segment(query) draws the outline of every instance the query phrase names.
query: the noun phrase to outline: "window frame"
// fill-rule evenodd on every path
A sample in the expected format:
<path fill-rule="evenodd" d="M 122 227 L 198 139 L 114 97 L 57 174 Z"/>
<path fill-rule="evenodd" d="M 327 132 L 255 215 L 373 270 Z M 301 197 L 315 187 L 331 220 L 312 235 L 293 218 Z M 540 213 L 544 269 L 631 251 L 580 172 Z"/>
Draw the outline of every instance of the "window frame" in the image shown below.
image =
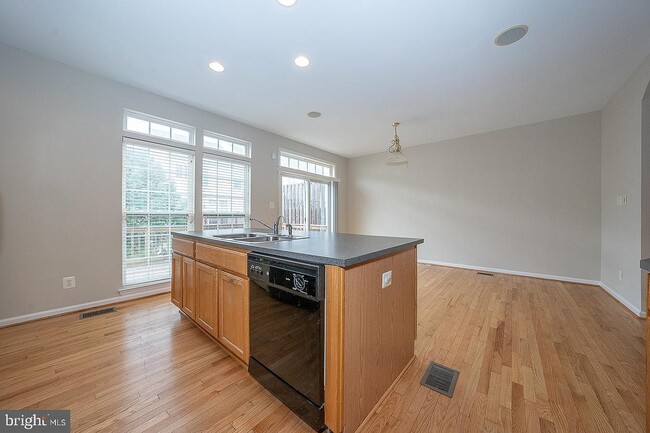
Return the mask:
<path fill-rule="evenodd" d="M 281 216 L 283 210 L 282 207 L 282 177 L 284 176 L 303 179 L 307 181 L 306 192 L 306 198 L 305 203 L 308 204 L 311 202 L 311 182 L 326 183 L 329 185 L 329 195 L 330 207 L 328 216 L 330 223 L 326 233 L 334 233 L 337 231 L 338 221 L 337 213 L 338 207 L 338 180 L 334 178 L 330 178 L 322 176 L 307 176 L 308 173 L 297 170 L 278 170 L 278 207 Z M 305 214 L 307 219 L 305 223 L 306 231 L 310 233 L 311 223 L 309 216 L 311 214 L 306 210 Z"/>
<path fill-rule="evenodd" d="M 279 148 L 278 156 L 277 160 L 278 170 L 299 175 L 306 176 L 314 180 L 318 179 L 328 181 L 333 181 L 340 182 L 340 179 L 336 177 L 337 167 L 336 163 L 321 159 L 316 158 L 293 151 L 282 148 Z M 299 160 L 306 162 L 330 167 L 332 174 L 331 176 L 321 175 L 304 170 L 296 169 L 288 167 L 282 165 L 281 161 L 283 156 Z"/>
<path fill-rule="evenodd" d="M 244 228 L 250 228 L 250 217 L 252 210 L 252 190 L 251 186 L 252 178 L 252 170 L 251 161 L 225 156 L 223 152 L 205 152 L 204 150 L 201 160 L 201 176 L 200 180 L 201 188 L 201 198 L 195 202 L 200 203 L 200 211 L 201 230 L 217 230 L 220 228 L 205 228 L 203 224 L 204 215 L 205 215 L 203 208 L 203 200 L 204 194 L 203 187 L 205 158 L 213 160 L 239 164 L 246 166 L 248 171 L 245 187 L 247 191 L 247 195 L 248 203 L 244 203 L 249 213 L 244 212 Z"/>
<path fill-rule="evenodd" d="M 129 215 L 137 215 L 146 214 L 150 216 L 156 214 L 149 212 L 126 212 L 125 207 L 126 195 L 124 165 L 124 149 L 128 144 L 154 149 L 188 155 L 191 159 L 192 171 L 190 179 L 191 185 L 191 192 L 189 195 L 192 201 L 188 214 L 188 230 L 194 229 L 196 220 L 196 155 L 193 149 L 185 149 L 180 147 L 131 137 L 123 135 L 121 144 L 122 148 L 121 155 L 121 195 L 122 199 L 121 208 L 121 256 L 122 290 L 127 290 L 156 285 L 170 281 L 171 277 L 171 270 L 169 278 L 161 278 L 152 280 L 127 283 L 125 278 L 126 272 L 126 247 L 127 219 Z M 171 235 L 170 233 L 169 252 L 170 264 L 171 262 Z M 171 212 L 162 215 L 169 215 L 170 217 L 174 214 Z M 147 225 L 148 230 L 155 226 Z M 151 257 L 150 254 L 147 259 Z"/>
<path fill-rule="evenodd" d="M 196 128 L 193 126 L 174 121 L 125 108 L 123 111 L 123 123 L 122 121 L 123 136 L 143 141 L 181 148 L 192 151 L 196 151 Z M 169 139 L 150 134 L 146 134 L 127 129 L 127 123 L 128 117 L 130 117 L 149 122 L 154 122 L 172 128 L 185 130 L 189 132 L 189 143 L 185 143 L 181 141 Z"/>
<path fill-rule="evenodd" d="M 252 143 L 248 141 L 204 129 L 202 135 L 202 149 L 204 153 L 208 153 L 217 156 L 238 160 L 251 162 L 252 158 Z M 206 147 L 205 142 L 205 138 L 206 136 L 214 139 L 228 141 L 234 144 L 243 145 L 246 149 L 246 155 L 243 155 L 218 149 L 211 147 Z"/>

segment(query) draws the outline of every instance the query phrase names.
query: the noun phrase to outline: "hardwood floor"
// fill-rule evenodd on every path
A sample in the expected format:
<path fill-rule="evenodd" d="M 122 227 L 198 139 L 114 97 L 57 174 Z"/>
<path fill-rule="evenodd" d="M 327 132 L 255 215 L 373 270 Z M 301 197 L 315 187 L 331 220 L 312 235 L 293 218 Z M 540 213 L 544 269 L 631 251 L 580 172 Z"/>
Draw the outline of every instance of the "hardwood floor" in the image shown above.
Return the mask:
<path fill-rule="evenodd" d="M 645 423 L 645 364 L 644 325 L 598 287 L 504 275 L 482 276 L 468 270 L 418 265 L 418 333 L 415 362 L 359 432 L 531 432 L 540 433 L 643 432 Z M 74 314 L 0 329 L 0 409 L 34 408 L 71 410 L 73 431 L 166 432 L 172 431 L 257 432 L 309 432 L 313 431 L 247 374 L 243 367 L 182 316 L 166 295 L 120 304 L 117 313 L 81 320 Z M 418 384 L 431 360 L 461 371 L 455 394 L 451 399 Z"/>

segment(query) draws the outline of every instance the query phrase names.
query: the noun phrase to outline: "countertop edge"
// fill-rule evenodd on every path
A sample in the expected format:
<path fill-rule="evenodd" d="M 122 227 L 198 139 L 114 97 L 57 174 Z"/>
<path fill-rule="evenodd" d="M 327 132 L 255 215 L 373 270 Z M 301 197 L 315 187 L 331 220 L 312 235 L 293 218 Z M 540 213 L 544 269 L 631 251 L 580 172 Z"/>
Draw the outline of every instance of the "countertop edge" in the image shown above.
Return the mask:
<path fill-rule="evenodd" d="M 172 232 L 172 235 L 176 237 L 190 239 L 204 243 L 240 249 L 258 253 L 275 255 L 281 257 L 326 265 L 332 265 L 347 268 L 367 261 L 386 256 L 399 251 L 405 250 L 425 242 L 423 239 L 414 239 L 395 246 L 381 249 L 368 253 L 353 257 L 342 259 L 331 257 L 318 256 L 310 254 L 275 249 L 255 244 L 244 244 L 221 239 L 210 239 L 202 236 L 185 233 Z"/>
<path fill-rule="evenodd" d="M 650 272 L 650 258 L 648 258 L 640 261 L 640 265 L 641 269 L 646 270 L 644 271 Z"/>

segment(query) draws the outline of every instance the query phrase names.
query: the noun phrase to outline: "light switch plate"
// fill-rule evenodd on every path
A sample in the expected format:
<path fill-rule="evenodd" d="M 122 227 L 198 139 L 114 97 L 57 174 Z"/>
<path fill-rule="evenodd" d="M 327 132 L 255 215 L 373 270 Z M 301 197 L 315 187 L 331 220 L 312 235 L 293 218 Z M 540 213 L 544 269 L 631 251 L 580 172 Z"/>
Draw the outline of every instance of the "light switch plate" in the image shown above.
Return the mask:
<path fill-rule="evenodd" d="M 392 271 L 387 271 L 382 274 L 382 288 L 385 288 L 391 285 L 392 283 Z"/>

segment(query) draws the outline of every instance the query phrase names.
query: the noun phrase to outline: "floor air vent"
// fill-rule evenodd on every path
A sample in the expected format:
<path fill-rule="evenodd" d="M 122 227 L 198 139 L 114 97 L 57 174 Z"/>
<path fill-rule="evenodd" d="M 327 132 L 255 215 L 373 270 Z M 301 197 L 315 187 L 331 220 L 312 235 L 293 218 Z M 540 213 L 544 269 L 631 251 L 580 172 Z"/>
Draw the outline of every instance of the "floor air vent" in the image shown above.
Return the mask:
<path fill-rule="evenodd" d="M 429 366 L 426 373 L 421 382 L 421 384 L 438 392 L 449 397 L 452 397 L 459 374 L 459 372 L 439 364 L 432 362 Z"/>
<path fill-rule="evenodd" d="M 493 277 L 495 276 L 495 274 L 486 272 L 480 272 L 480 271 L 476 273 L 479 275 L 481 275 Z"/>
<path fill-rule="evenodd" d="M 83 319 L 96 316 L 99 315 L 111 313 L 117 311 L 117 307 L 113 307 L 111 308 L 110 308 L 99 310 L 88 312 L 81 314 L 80 315 L 80 319 Z"/>

